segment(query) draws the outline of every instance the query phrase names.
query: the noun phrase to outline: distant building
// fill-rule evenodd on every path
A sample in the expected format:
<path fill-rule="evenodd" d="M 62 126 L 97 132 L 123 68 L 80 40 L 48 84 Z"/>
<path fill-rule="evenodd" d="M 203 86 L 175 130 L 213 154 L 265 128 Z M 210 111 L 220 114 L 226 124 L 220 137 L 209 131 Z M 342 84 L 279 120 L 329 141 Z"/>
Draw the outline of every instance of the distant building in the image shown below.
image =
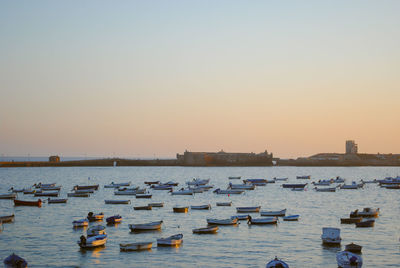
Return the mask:
<path fill-rule="evenodd" d="M 354 140 L 347 140 L 346 143 L 346 154 L 357 154 L 358 152 L 358 146 L 355 142 Z"/>
<path fill-rule="evenodd" d="M 49 162 L 53 162 L 57 163 L 60 162 L 60 157 L 56 155 L 57 156 L 50 156 L 49 158 Z"/>
<path fill-rule="evenodd" d="M 220 152 L 193 152 L 185 151 L 184 154 L 177 154 L 178 164 L 184 166 L 271 166 L 273 156 L 266 151 L 262 153 L 257 154 L 253 153 L 228 153 L 221 150 Z"/>

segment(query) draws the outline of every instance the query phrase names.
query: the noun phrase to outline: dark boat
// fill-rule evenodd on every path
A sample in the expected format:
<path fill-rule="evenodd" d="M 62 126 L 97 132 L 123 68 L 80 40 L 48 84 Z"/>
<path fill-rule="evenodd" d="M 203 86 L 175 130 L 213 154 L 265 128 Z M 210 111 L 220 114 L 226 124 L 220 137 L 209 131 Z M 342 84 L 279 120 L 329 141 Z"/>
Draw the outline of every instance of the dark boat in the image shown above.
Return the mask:
<path fill-rule="evenodd" d="M 345 250 L 353 253 L 357 253 L 360 254 L 362 249 L 362 246 L 352 243 L 350 244 L 349 244 L 345 246 Z"/>
<path fill-rule="evenodd" d="M 12 215 L 4 216 L 0 216 L 0 222 L 5 223 L 13 222 L 15 217 L 15 216 L 13 213 Z"/>
<path fill-rule="evenodd" d="M 134 210 L 152 210 L 152 206 L 146 205 L 148 206 L 138 206 L 134 207 Z"/>
<path fill-rule="evenodd" d="M 98 221 L 102 221 L 104 217 L 104 214 L 103 213 L 95 214 L 93 212 L 89 212 L 87 218 L 89 221 L 90 222 Z"/>
<path fill-rule="evenodd" d="M 178 213 L 187 213 L 188 211 L 188 207 L 173 207 L 173 212 Z"/>
<path fill-rule="evenodd" d="M 145 181 L 144 183 L 147 185 L 158 184 L 160 184 L 160 181 Z"/>
<path fill-rule="evenodd" d="M 341 219 L 341 224 L 352 224 L 361 222 L 363 218 L 361 217 L 355 217 L 353 218 L 341 218 L 340 221 Z"/>
<path fill-rule="evenodd" d="M 10 267 L 23 268 L 28 267 L 26 260 L 13 253 L 5 259 L 4 259 L 3 263 L 4 262 L 5 267 Z"/>
<path fill-rule="evenodd" d="M 74 186 L 73 190 L 78 190 L 91 189 L 98 190 L 99 186 L 98 183 L 97 185 L 78 185 Z"/>
<path fill-rule="evenodd" d="M 34 193 L 34 196 L 37 197 L 50 197 L 48 196 L 54 197 L 58 197 L 59 193 L 58 191 L 54 191 L 52 192 L 38 192 Z"/>
<path fill-rule="evenodd" d="M 122 220 L 122 216 L 118 215 L 116 215 L 106 218 L 106 222 L 109 224 L 113 224 L 120 223 Z"/>
<path fill-rule="evenodd" d="M 358 223 L 356 223 L 356 227 L 372 227 L 374 226 L 375 220 L 365 220 L 367 221 L 362 221 Z"/>
<path fill-rule="evenodd" d="M 152 198 L 152 194 L 137 194 L 135 195 L 136 199 L 144 198 L 148 199 Z"/>
<path fill-rule="evenodd" d="M 48 198 L 48 204 L 63 203 L 67 203 L 67 200 L 69 199 L 52 199 Z"/>
<path fill-rule="evenodd" d="M 14 205 L 17 206 L 34 206 L 41 207 L 42 203 L 41 199 L 39 199 L 36 201 L 26 201 L 14 199 Z"/>
<path fill-rule="evenodd" d="M 282 187 L 285 188 L 303 188 L 308 184 L 306 183 L 304 184 L 282 184 Z"/>

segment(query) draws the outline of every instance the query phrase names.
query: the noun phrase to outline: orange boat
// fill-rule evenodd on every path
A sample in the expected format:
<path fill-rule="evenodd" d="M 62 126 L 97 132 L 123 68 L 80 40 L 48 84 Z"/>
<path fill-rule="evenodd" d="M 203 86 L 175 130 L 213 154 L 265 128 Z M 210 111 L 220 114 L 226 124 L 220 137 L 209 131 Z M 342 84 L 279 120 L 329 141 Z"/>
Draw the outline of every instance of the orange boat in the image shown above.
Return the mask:
<path fill-rule="evenodd" d="M 14 205 L 17 206 L 34 206 L 41 207 L 42 203 L 42 201 L 43 200 L 39 199 L 36 201 L 26 201 L 14 199 Z"/>

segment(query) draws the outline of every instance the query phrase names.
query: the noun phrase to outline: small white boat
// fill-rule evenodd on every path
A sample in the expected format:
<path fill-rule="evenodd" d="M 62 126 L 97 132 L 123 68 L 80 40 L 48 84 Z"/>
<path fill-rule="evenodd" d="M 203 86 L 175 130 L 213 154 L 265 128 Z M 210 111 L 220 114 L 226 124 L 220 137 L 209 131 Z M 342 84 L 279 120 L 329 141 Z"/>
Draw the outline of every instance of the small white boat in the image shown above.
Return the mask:
<path fill-rule="evenodd" d="M 286 221 L 298 221 L 300 215 L 290 215 L 283 217 L 283 220 Z"/>
<path fill-rule="evenodd" d="M 187 182 L 188 185 L 205 185 L 209 183 L 210 179 L 194 179 L 191 181 Z"/>
<path fill-rule="evenodd" d="M 72 222 L 74 228 L 75 227 L 84 227 L 89 225 L 89 221 L 86 219 L 79 219 L 81 220 L 76 220 Z"/>
<path fill-rule="evenodd" d="M 322 242 L 323 240 L 323 244 L 336 246 L 340 245 L 341 241 L 340 233 L 340 229 L 338 228 L 334 228 L 324 227 L 322 230 L 323 232 L 321 236 Z"/>
<path fill-rule="evenodd" d="M 207 234 L 216 233 L 218 231 L 219 227 L 217 226 L 209 226 L 209 227 L 194 229 L 192 231 L 193 233 L 200 234 Z"/>
<path fill-rule="evenodd" d="M 231 206 L 232 204 L 232 202 L 216 202 L 216 206 Z"/>
<path fill-rule="evenodd" d="M 139 186 L 135 186 L 129 187 L 121 186 L 117 188 L 117 191 L 135 191 L 139 189 Z"/>
<path fill-rule="evenodd" d="M 56 183 L 52 183 L 42 184 L 40 181 L 37 185 L 36 182 L 33 186 L 33 187 L 38 188 L 55 187 L 56 185 Z"/>
<path fill-rule="evenodd" d="M 347 251 L 341 251 L 336 254 L 336 258 L 338 266 L 338 267 L 345 268 L 361 268 L 363 262 L 361 256 L 351 252 Z"/>
<path fill-rule="evenodd" d="M 10 193 L 8 194 L 0 194 L 0 199 L 14 199 L 18 196 L 17 195 L 16 193 Z"/>
<path fill-rule="evenodd" d="M 211 209 L 211 205 L 209 204 L 205 205 L 191 206 L 190 208 L 193 210 L 207 210 Z"/>
<path fill-rule="evenodd" d="M 345 181 L 345 179 L 338 176 L 334 179 L 333 178 L 333 183 L 344 183 Z"/>
<path fill-rule="evenodd" d="M 138 243 L 134 243 L 120 244 L 120 250 L 123 251 L 135 251 L 148 250 L 152 248 L 152 246 L 153 242 L 136 242 Z"/>
<path fill-rule="evenodd" d="M 259 206 L 256 206 L 252 207 L 237 207 L 236 209 L 237 213 L 250 213 L 254 212 L 258 213 L 259 212 L 261 207 Z"/>
<path fill-rule="evenodd" d="M 82 235 L 80 238 L 80 241 L 78 241 L 78 245 L 82 248 L 92 248 L 102 246 L 106 244 L 107 239 L 107 235 L 99 235 L 88 237 L 86 237 Z"/>
<path fill-rule="evenodd" d="M 116 183 L 112 182 L 112 183 L 108 185 L 104 185 L 104 188 L 117 188 L 123 186 L 130 186 L 131 182 L 120 183 Z"/>
<path fill-rule="evenodd" d="M 285 263 L 285 262 L 281 260 L 276 257 L 274 257 L 276 258 L 267 263 L 266 268 L 289 268 L 289 265 Z"/>
<path fill-rule="evenodd" d="M 106 228 L 104 226 L 100 225 L 96 225 L 91 227 L 87 230 L 87 235 L 88 237 L 93 236 L 99 235 L 106 234 Z"/>
<path fill-rule="evenodd" d="M 157 246 L 177 246 L 181 245 L 181 244 L 183 240 L 183 234 L 176 234 L 178 235 L 169 236 L 171 237 L 157 239 Z"/>
<path fill-rule="evenodd" d="M 283 210 L 275 211 L 261 211 L 260 215 L 263 216 L 285 216 L 286 212 L 286 209 L 281 209 Z"/>
<path fill-rule="evenodd" d="M 232 225 L 237 224 L 238 219 L 235 217 L 236 218 L 222 219 L 207 219 L 207 223 L 210 225 Z"/>
<path fill-rule="evenodd" d="M 129 200 L 105 200 L 105 204 L 129 204 L 132 202 Z"/>
<path fill-rule="evenodd" d="M 163 221 L 155 221 L 157 222 L 153 222 L 142 224 L 130 224 L 128 225 L 131 231 L 133 232 L 142 231 L 157 230 L 161 229 L 161 224 L 162 226 Z"/>
<path fill-rule="evenodd" d="M 171 195 L 193 195 L 193 190 L 189 189 L 190 190 L 184 190 L 180 189 L 182 190 L 176 191 L 171 190 Z"/>
<path fill-rule="evenodd" d="M 41 192 L 41 190 L 31 189 L 24 189 L 23 194 L 35 194 L 37 192 Z"/>
<path fill-rule="evenodd" d="M 276 217 L 271 217 L 259 218 L 253 219 L 250 215 L 248 218 L 248 224 L 256 225 L 273 224 L 277 224 L 278 218 Z"/>
<path fill-rule="evenodd" d="M 214 190 L 214 193 L 219 194 L 241 194 L 245 191 L 244 190 L 230 189 L 232 190 L 227 189 L 229 190 L 222 190 L 218 188 L 219 189 Z"/>

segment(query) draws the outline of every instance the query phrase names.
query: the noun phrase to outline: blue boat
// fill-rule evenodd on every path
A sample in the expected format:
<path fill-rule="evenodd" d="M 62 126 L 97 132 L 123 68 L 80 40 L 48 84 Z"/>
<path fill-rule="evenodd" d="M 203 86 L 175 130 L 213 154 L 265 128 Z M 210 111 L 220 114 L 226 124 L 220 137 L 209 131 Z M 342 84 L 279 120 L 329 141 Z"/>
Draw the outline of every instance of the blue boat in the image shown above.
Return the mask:
<path fill-rule="evenodd" d="M 9 268 L 14 267 L 23 268 L 28 267 L 26 260 L 13 253 L 4 260 L 4 263 L 5 267 Z"/>
<path fill-rule="evenodd" d="M 298 221 L 300 215 L 290 215 L 283 217 L 283 220 L 286 221 Z"/>
<path fill-rule="evenodd" d="M 106 222 L 109 224 L 111 224 L 120 223 L 122 220 L 122 216 L 118 215 L 116 215 L 106 218 Z"/>
<path fill-rule="evenodd" d="M 271 260 L 268 264 L 267 262 L 266 268 L 289 268 L 289 265 L 285 263 L 285 262 L 281 260 L 276 257 L 274 258 L 276 259 Z"/>

